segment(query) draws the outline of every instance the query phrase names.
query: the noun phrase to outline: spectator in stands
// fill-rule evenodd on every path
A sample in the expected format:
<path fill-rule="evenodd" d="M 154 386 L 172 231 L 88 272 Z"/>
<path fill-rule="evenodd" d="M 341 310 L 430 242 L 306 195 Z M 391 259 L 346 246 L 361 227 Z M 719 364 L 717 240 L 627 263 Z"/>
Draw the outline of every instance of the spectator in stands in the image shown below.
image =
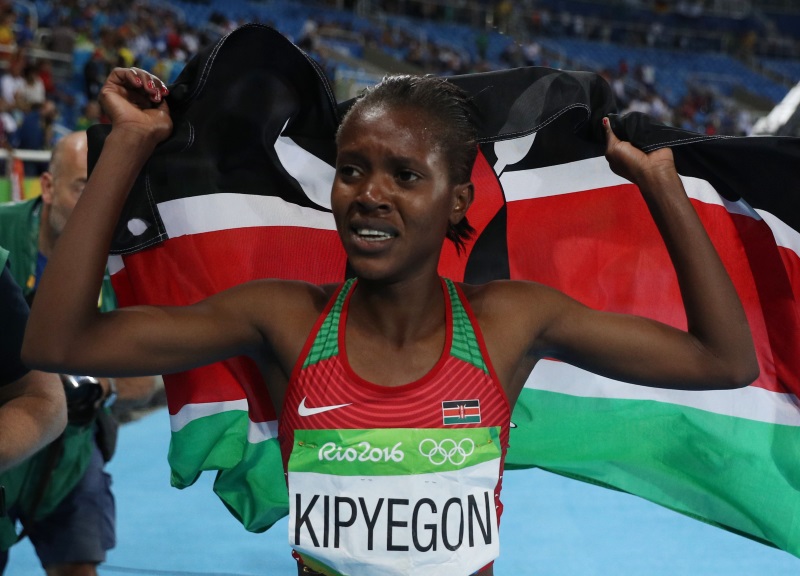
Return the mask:
<path fill-rule="evenodd" d="M 58 20 L 55 26 L 52 27 L 51 33 L 46 45 L 46 49 L 62 54 L 72 55 L 75 47 L 77 34 L 66 16 L 61 16 Z"/>
<path fill-rule="evenodd" d="M 25 65 L 22 76 L 23 81 L 17 89 L 15 96 L 17 104 L 23 111 L 28 111 L 31 107 L 44 104 L 46 97 L 46 92 L 44 83 L 39 73 L 37 66 L 29 63 Z"/>
<path fill-rule="evenodd" d="M 31 106 L 30 110 L 25 113 L 18 130 L 18 146 L 23 149 L 34 150 L 46 150 L 51 149 L 55 141 L 55 124 L 58 113 L 57 107 L 53 101 L 47 100 L 43 103 Z M 26 166 L 26 173 L 30 175 L 38 175 L 36 171 L 40 168 L 35 165 Z"/>
<path fill-rule="evenodd" d="M 500 55 L 500 60 L 511 68 L 523 66 L 524 64 L 524 57 L 520 45 L 514 41 L 506 45 Z"/>
<path fill-rule="evenodd" d="M 16 15 L 12 7 L 5 5 L 0 12 L 0 61 L 4 61 L 8 62 L 12 60 L 17 48 L 15 30 Z"/>
<path fill-rule="evenodd" d="M 98 102 L 94 100 L 89 100 L 84 107 L 83 113 L 77 121 L 76 128 L 82 131 L 95 124 L 100 123 L 102 111 Z"/>
<path fill-rule="evenodd" d="M 23 75 L 23 71 L 25 66 L 25 61 L 23 57 L 17 56 L 10 62 L 7 70 L 0 79 L 0 93 L 2 93 L 2 97 L 9 105 L 13 106 L 17 105 L 16 97 L 19 90 L 25 82 Z"/>
<path fill-rule="evenodd" d="M 102 397 L 111 400 L 115 394 L 112 379 L 95 381 L 102 389 L 91 388 L 92 382 L 84 384 L 88 390 L 96 390 L 96 397 L 88 407 L 89 413 L 81 412 L 81 422 L 71 421 L 57 450 L 63 450 L 63 455 L 49 465 L 50 449 L 40 453 L 42 469 L 51 471 L 41 477 L 47 480 L 45 498 L 38 500 L 32 496 L 40 482 L 29 482 L 29 487 L 11 507 L 11 517 L 21 520 L 48 574 L 63 576 L 87 576 L 96 574 L 96 566 L 105 560 L 106 551 L 115 545 L 115 507 L 108 474 L 102 469 L 113 453 L 117 425 L 102 404 Z M 42 194 L 40 198 L 11 205 L 0 206 L 0 240 L 10 247 L 13 260 L 11 271 L 27 298 L 32 299 L 38 285 L 38 281 L 87 180 L 87 140 L 85 132 L 75 132 L 62 139 L 54 150 L 49 169 L 41 178 Z M 148 397 L 154 390 L 154 378 L 116 378 L 121 395 L 129 397 Z M 100 294 L 99 309 L 106 311 L 116 307 L 115 297 L 107 277 Z M 75 487 L 68 491 L 61 489 L 65 486 Z"/>
<path fill-rule="evenodd" d="M 36 62 L 36 72 L 44 85 L 45 97 L 56 100 L 60 92 L 53 76 L 52 61 L 48 59 L 41 59 Z"/>
<path fill-rule="evenodd" d="M 480 60 L 486 60 L 487 56 L 489 41 L 489 37 L 485 30 L 480 29 L 475 38 L 475 47 L 477 55 Z"/>
<path fill-rule="evenodd" d="M 145 19 L 140 25 L 134 26 L 131 32 L 132 38 L 128 44 L 132 51 L 138 57 L 146 56 L 150 54 L 154 47 L 152 40 L 147 30 L 149 26 L 149 19 Z"/>
<path fill-rule="evenodd" d="M 495 24 L 498 30 L 503 33 L 508 33 L 512 18 L 514 7 L 510 0 L 500 0 L 495 4 L 494 15 Z"/>
<path fill-rule="evenodd" d="M 13 148 L 18 146 L 18 137 L 17 132 L 18 128 L 18 124 L 13 114 L 9 113 L 12 108 L 4 99 L 0 98 L 0 147 L 7 149 Z"/>
<path fill-rule="evenodd" d="M 522 49 L 524 60 L 526 66 L 532 66 L 539 65 L 541 56 L 541 47 L 539 43 L 533 40 L 525 43 Z"/>
<path fill-rule="evenodd" d="M 104 83 L 110 69 L 110 65 L 101 49 L 98 48 L 93 51 L 92 56 L 86 63 L 83 70 L 85 95 L 88 100 L 97 100 L 98 98 L 100 89 Z"/>
<path fill-rule="evenodd" d="M 309 18 L 304 23 L 297 41 L 297 46 L 308 52 L 316 50 L 319 40 L 317 32 L 318 32 L 318 23 L 314 20 Z"/>
<path fill-rule="evenodd" d="M 21 50 L 27 48 L 33 45 L 34 39 L 34 24 L 32 15 L 29 11 L 21 20 L 21 22 L 17 21 L 14 27 L 14 32 L 17 50 Z"/>
<path fill-rule="evenodd" d="M 178 26 L 181 40 L 181 47 L 185 54 L 184 61 L 197 53 L 200 48 L 200 39 L 196 31 L 186 24 L 178 22 Z"/>

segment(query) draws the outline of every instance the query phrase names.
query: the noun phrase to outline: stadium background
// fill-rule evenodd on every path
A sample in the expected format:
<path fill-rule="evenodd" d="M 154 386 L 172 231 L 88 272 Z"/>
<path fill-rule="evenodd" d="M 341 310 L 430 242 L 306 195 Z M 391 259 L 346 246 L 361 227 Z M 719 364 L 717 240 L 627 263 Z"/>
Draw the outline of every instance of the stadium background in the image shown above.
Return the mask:
<path fill-rule="evenodd" d="M 191 0 L 173 1 L 69 0 L 57 1 L 1 0 L 0 5 L 0 91 L 0 155 L 21 161 L 5 161 L 5 178 L 0 179 L 0 201 L 37 195 L 39 191 L 37 177 L 49 157 L 47 152 L 63 133 L 103 120 L 95 97 L 111 67 L 136 65 L 152 71 L 168 82 L 175 79 L 189 57 L 244 22 L 262 22 L 274 26 L 321 63 L 339 99 L 347 99 L 388 72 L 423 72 L 447 75 L 530 65 L 599 72 L 611 83 L 621 111 L 641 110 L 666 123 L 704 133 L 736 135 L 759 133 L 800 134 L 800 122 L 792 118 L 797 98 L 767 117 L 800 80 L 800 3 L 793 0 L 347 0 L 321 2 L 274 0 Z"/>
<path fill-rule="evenodd" d="M 6 176 L 0 179 L 0 201 L 38 195 L 38 176 L 49 158 L 49 148 L 65 133 L 103 120 L 96 104 L 97 91 L 111 67 L 138 65 L 171 82 L 195 52 L 246 21 L 271 24 L 303 48 L 322 65 L 341 101 L 388 72 L 428 72 L 445 75 L 532 65 L 600 72 L 613 87 L 621 111 L 644 111 L 669 124 L 705 133 L 736 135 L 767 133 L 800 135 L 793 87 L 800 82 L 800 4 L 794 0 L 501 0 L 415 1 L 407 0 L 314 2 L 214 0 L 172 2 L 82 1 L 8 1 L 0 2 L 0 89 L 4 96 L 27 77 L 26 98 L 1 99 L 0 108 L 0 151 Z M 798 559 L 626 496 L 537 472 L 507 474 L 506 497 L 525 499 L 508 507 L 504 520 L 504 551 L 497 572 L 503 574 L 797 574 Z M 223 508 L 208 488 L 209 477 L 184 494 L 169 488 L 165 458 L 169 432 L 165 413 L 158 410 L 122 428 L 120 452 L 112 465 L 119 510 L 119 544 L 100 574 L 284 574 L 291 566 L 281 524 L 265 535 L 247 534 Z M 7 575 L 37 574 L 41 571 L 27 543 L 14 548 Z"/>

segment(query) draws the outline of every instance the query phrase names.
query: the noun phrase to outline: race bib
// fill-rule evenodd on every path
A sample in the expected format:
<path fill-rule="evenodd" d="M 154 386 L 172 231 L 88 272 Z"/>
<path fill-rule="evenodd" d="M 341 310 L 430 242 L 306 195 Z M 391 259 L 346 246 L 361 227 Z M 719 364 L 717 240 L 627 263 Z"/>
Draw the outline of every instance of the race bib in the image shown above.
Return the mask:
<path fill-rule="evenodd" d="M 499 553 L 498 528 L 495 492 L 500 473 L 501 451 L 498 427 L 487 428 L 433 429 L 297 430 L 288 466 L 288 482 L 290 505 L 289 542 L 309 567 L 338 575 L 358 575 L 369 574 L 421 576 L 471 574 L 495 559 Z"/>

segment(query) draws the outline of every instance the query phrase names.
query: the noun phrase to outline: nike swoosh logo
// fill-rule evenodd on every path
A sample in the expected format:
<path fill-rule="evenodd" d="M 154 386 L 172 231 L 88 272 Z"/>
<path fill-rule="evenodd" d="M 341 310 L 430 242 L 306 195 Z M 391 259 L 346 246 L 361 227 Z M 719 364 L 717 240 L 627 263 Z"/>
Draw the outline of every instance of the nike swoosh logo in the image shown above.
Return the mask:
<path fill-rule="evenodd" d="M 306 397 L 304 397 L 298 407 L 298 414 L 302 417 L 306 417 L 311 416 L 344 407 L 351 405 L 351 403 L 345 404 L 334 405 L 317 407 L 306 407 L 305 403 L 306 401 Z"/>

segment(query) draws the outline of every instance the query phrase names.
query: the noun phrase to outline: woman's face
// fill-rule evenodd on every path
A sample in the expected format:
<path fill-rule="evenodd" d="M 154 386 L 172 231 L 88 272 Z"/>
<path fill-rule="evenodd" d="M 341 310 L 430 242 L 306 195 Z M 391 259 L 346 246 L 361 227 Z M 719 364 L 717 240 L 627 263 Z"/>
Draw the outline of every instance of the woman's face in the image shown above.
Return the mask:
<path fill-rule="evenodd" d="M 462 190 L 466 185 L 452 186 L 449 180 L 445 151 L 438 140 L 437 123 L 427 112 L 412 108 L 375 105 L 350 116 L 340 132 L 336 171 L 332 192 L 332 207 L 338 230 L 352 267 L 359 277 L 372 280 L 399 281 L 437 267 L 441 249 L 449 223 L 459 222 L 472 198 Z"/>

